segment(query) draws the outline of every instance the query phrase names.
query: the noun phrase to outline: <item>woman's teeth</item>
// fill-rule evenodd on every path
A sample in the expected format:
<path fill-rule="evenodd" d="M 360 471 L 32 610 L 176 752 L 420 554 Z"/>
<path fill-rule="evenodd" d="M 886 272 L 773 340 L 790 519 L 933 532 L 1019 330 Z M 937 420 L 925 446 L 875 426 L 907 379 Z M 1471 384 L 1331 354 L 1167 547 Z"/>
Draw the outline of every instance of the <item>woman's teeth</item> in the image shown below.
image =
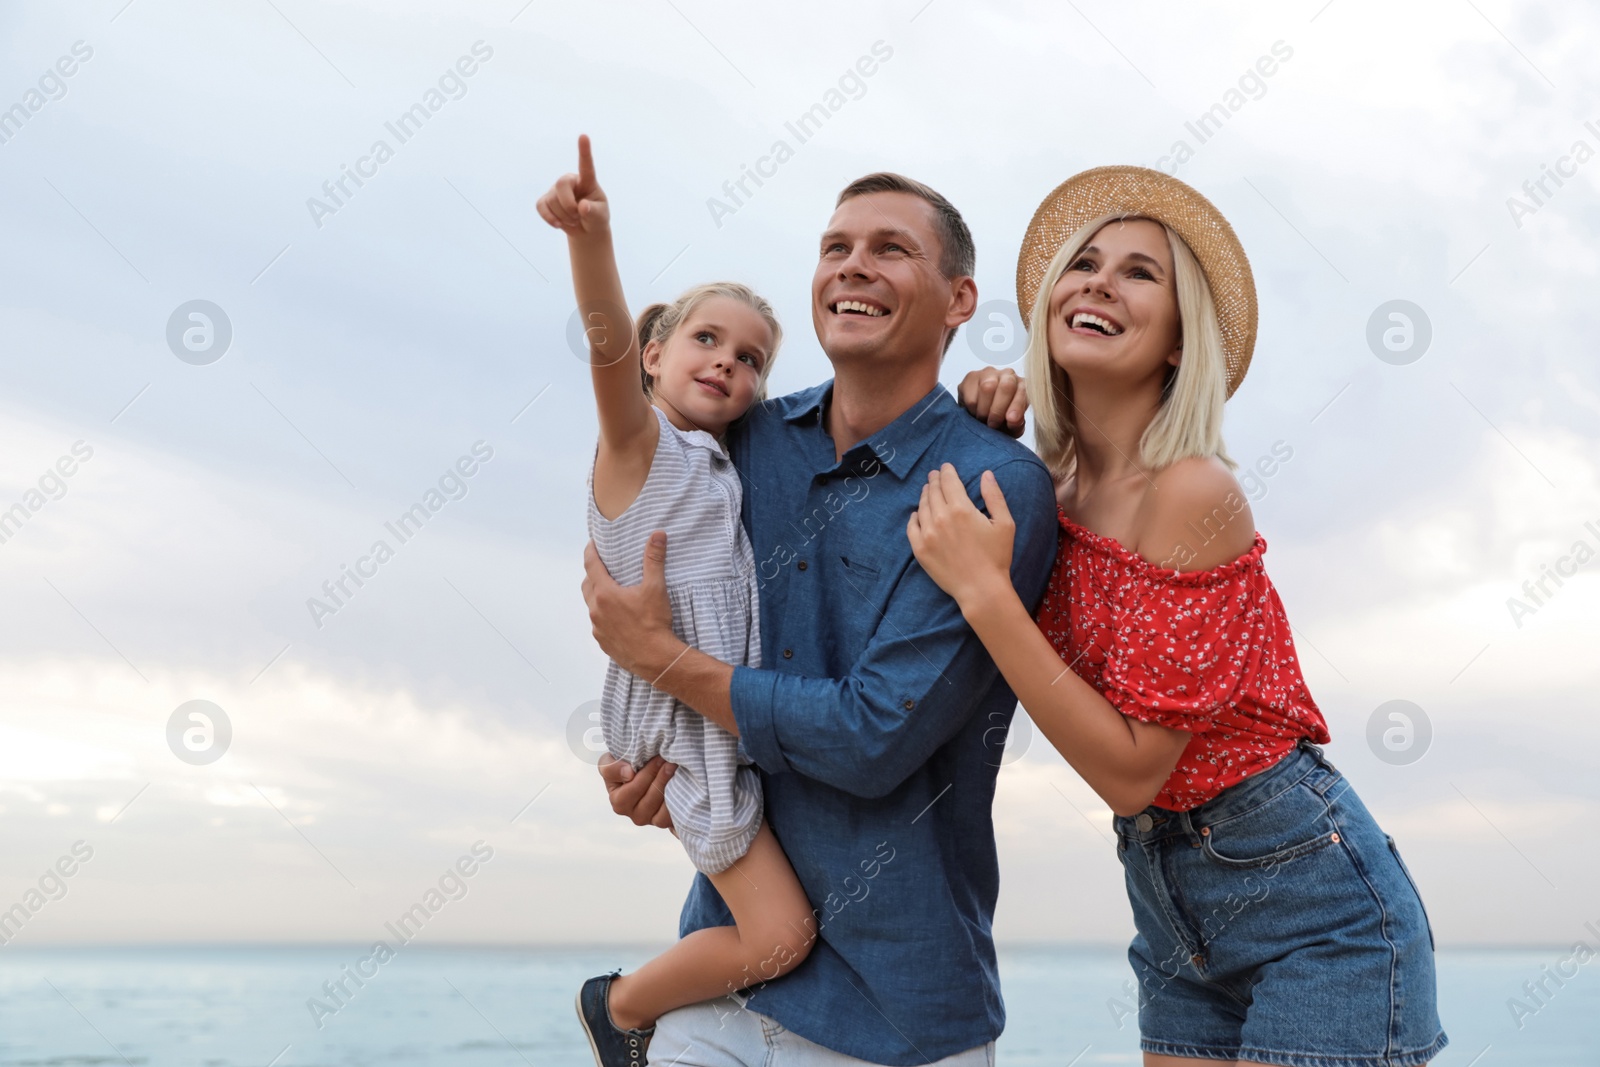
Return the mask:
<path fill-rule="evenodd" d="M 1088 313 L 1079 313 L 1074 315 L 1071 324 L 1072 328 L 1085 327 L 1092 328 L 1108 336 L 1115 336 L 1121 333 L 1122 329 L 1109 321 Z"/>

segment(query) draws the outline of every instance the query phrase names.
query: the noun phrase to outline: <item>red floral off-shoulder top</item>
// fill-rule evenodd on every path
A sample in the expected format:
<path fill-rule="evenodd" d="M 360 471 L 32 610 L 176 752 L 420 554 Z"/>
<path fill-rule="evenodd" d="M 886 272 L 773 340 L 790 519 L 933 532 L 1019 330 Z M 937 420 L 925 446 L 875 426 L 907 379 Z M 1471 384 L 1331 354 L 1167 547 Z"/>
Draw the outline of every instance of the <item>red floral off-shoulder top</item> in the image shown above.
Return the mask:
<path fill-rule="evenodd" d="M 1171 810 L 1189 810 L 1257 772 L 1272 766 L 1304 737 L 1320 745 L 1330 740 L 1325 721 L 1303 681 L 1283 606 L 1263 567 L 1266 540 L 1257 531 L 1252 549 L 1240 558 L 1205 571 L 1182 572 L 1153 564 L 1116 542 L 1077 524 L 1060 511 L 1062 538 L 1054 571 L 1036 617 L 1042 631 L 1069 666 L 1124 715 L 1192 733 L 1192 739 L 1153 804 Z"/>

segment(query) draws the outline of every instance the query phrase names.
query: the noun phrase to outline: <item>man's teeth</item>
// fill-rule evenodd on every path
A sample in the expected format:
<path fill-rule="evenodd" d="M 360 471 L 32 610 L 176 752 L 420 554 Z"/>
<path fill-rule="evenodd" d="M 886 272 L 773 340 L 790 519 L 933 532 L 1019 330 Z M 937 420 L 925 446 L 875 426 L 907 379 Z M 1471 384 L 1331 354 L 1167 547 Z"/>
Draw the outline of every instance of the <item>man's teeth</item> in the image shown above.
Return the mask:
<path fill-rule="evenodd" d="M 879 317 L 886 314 L 886 310 L 857 301 L 839 301 L 834 306 L 835 313 L 840 313 L 850 311 L 863 313 L 873 317 Z"/>
<path fill-rule="evenodd" d="M 1121 328 L 1107 320 L 1088 313 L 1076 313 L 1073 318 L 1071 324 L 1074 329 L 1085 325 L 1096 329 L 1109 336 L 1116 336 L 1122 332 Z"/>

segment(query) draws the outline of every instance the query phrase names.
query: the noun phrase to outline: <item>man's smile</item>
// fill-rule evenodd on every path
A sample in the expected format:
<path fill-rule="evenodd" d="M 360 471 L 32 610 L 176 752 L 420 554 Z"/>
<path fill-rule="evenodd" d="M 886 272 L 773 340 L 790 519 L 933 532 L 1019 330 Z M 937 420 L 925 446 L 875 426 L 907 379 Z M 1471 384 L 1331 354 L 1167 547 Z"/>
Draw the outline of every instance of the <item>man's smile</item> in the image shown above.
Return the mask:
<path fill-rule="evenodd" d="M 839 299 L 828 306 L 835 315 L 858 315 L 868 317 L 882 317 L 889 314 L 889 310 L 876 302 L 858 298 Z"/>

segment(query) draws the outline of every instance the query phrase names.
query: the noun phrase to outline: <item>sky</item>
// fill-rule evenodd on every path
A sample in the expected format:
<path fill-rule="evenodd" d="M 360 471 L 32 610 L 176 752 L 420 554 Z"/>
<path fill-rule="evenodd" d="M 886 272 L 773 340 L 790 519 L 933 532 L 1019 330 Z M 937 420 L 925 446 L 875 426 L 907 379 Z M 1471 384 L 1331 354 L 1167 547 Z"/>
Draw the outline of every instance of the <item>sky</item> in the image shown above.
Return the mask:
<path fill-rule="evenodd" d="M 663 942 L 693 873 L 673 838 L 612 816 L 582 738 L 605 671 L 580 596 L 585 480 L 597 430 L 585 366 L 565 340 L 573 307 L 563 239 L 533 209 L 588 132 L 611 208 L 624 283 L 636 307 L 717 277 L 747 282 L 772 299 L 788 335 L 770 385 L 776 396 L 831 375 L 807 322 L 814 248 L 838 189 L 869 170 L 900 170 L 943 191 L 972 225 L 986 328 L 1002 322 L 1024 226 L 1044 194 L 1078 170 L 1114 162 L 1164 168 L 1205 193 L 1231 221 L 1252 261 L 1262 312 L 1252 367 L 1226 411 L 1229 452 L 1256 475 L 1250 499 L 1310 687 L 1335 737 L 1328 753 L 1397 842 L 1422 889 L 1440 945 L 1574 942 L 1600 914 L 1600 852 L 1582 845 L 1600 813 L 1595 646 L 1600 627 L 1600 383 L 1593 348 L 1600 188 L 1600 26 L 1588 5 L 1494 0 L 1173 5 L 1155 18 L 1113 3 L 816 2 L 790 11 L 703 0 L 616 4 L 100 0 L 0 6 L 0 908 L 28 907 L 13 944 L 371 940 L 464 857 L 491 853 L 426 933 L 441 943 Z M 994 803 L 1003 885 L 994 931 L 1000 941 L 1124 941 L 1133 931 L 1104 806 L 1042 738 L 1019 728 Z M 948 386 L 996 356 L 969 327 L 942 368 Z M 429 518 L 402 538 L 386 527 L 421 502 Z M 334 601 L 323 592 L 350 567 L 369 575 Z M 820 103 L 828 117 L 799 135 L 790 126 Z"/>

